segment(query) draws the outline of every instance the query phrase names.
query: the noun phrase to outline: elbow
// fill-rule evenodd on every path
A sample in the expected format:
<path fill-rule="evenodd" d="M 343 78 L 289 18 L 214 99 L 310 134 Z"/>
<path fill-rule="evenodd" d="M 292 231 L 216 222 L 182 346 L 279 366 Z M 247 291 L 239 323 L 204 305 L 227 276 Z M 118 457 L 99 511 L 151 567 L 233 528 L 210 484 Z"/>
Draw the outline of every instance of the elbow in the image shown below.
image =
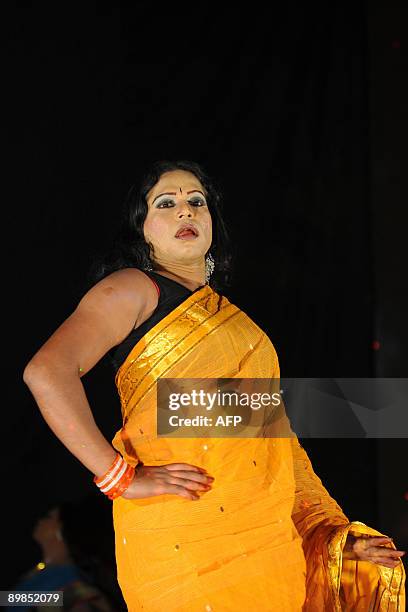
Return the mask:
<path fill-rule="evenodd" d="M 36 377 L 36 368 L 30 361 L 25 367 L 23 371 L 23 380 L 26 385 L 30 388 L 32 385 Z"/>
<path fill-rule="evenodd" d="M 26 365 L 23 371 L 23 380 L 32 392 L 34 390 L 39 391 L 44 390 L 60 382 L 71 378 L 75 378 L 75 374 L 71 365 L 64 363 L 62 359 L 58 359 L 58 365 L 56 365 L 56 360 L 55 355 L 50 355 L 42 352 L 36 354 Z"/>
<path fill-rule="evenodd" d="M 49 368 L 42 362 L 34 358 L 24 367 L 23 373 L 23 380 L 26 385 L 31 389 L 38 386 L 42 382 L 49 377 Z"/>

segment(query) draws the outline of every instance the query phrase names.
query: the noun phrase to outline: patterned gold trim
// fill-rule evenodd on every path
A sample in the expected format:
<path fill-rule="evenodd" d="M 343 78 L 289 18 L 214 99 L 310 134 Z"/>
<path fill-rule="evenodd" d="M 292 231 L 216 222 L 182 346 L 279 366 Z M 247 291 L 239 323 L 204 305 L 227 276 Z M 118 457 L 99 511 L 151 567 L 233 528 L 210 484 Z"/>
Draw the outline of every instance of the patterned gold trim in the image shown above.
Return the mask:
<path fill-rule="evenodd" d="M 115 380 L 121 400 L 123 421 L 125 425 L 133 409 L 155 384 L 159 378 L 164 376 L 170 367 L 174 366 L 181 357 L 185 357 L 203 338 L 213 332 L 230 318 L 242 312 L 226 298 L 217 294 L 212 288 L 206 285 L 190 296 L 146 333 L 135 345 L 118 371 Z M 127 413 L 129 402 L 137 392 L 137 401 L 132 401 L 132 409 Z"/>
<path fill-rule="evenodd" d="M 343 559 L 342 552 L 349 532 L 353 532 L 353 535 L 380 536 L 387 537 L 376 530 L 359 521 L 352 521 L 351 523 L 336 528 L 331 537 L 328 543 L 328 571 L 329 583 L 332 595 L 334 608 L 334 612 L 342 612 L 340 597 L 341 579 Z M 375 601 L 369 609 L 373 612 L 403 612 L 405 598 L 402 592 L 402 588 L 405 582 L 405 571 L 402 561 L 395 568 L 391 568 L 381 565 L 376 566 L 379 576 L 379 583 L 375 597 Z M 391 545 L 395 550 L 395 545 Z"/>

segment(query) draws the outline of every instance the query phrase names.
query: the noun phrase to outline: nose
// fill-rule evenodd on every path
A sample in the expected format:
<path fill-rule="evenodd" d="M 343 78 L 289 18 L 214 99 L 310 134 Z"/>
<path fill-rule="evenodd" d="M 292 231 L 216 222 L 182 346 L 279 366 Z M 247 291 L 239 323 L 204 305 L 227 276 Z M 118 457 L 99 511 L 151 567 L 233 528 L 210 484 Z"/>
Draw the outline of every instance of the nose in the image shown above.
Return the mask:
<path fill-rule="evenodd" d="M 189 202 L 183 200 L 180 204 L 178 208 L 177 214 L 178 218 L 181 218 L 186 217 L 191 218 L 194 216 L 195 212 L 194 207 L 188 203 Z"/>

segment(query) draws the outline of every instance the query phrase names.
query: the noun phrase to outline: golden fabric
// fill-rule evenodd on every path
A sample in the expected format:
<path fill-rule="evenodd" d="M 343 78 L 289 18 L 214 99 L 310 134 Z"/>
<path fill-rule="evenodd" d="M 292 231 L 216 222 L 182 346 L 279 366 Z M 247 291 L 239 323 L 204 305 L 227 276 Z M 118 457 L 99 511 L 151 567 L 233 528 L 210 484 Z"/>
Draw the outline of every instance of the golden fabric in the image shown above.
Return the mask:
<path fill-rule="evenodd" d="M 156 382 L 158 378 L 276 378 L 280 375 L 276 351 L 266 334 L 244 313 L 206 285 L 194 292 L 179 306 L 151 329 L 135 346 L 117 373 L 116 381 L 122 405 L 123 426 L 114 437 L 113 446 L 134 466 L 139 458 L 147 465 L 162 465 L 174 462 L 185 462 L 204 467 L 215 479 L 211 490 L 200 493 L 200 501 L 194 501 L 168 494 L 142 499 L 115 498 L 113 504 L 118 580 L 129 610 L 151 612 L 165 611 L 196 612 L 251 610 L 276 611 L 404 610 L 404 569 L 402 563 L 394 570 L 368 563 L 341 560 L 347 532 L 381 535 L 376 531 L 356 521 L 351 523 L 323 486 L 296 437 L 212 438 L 161 438 L 156 436 Z"/>

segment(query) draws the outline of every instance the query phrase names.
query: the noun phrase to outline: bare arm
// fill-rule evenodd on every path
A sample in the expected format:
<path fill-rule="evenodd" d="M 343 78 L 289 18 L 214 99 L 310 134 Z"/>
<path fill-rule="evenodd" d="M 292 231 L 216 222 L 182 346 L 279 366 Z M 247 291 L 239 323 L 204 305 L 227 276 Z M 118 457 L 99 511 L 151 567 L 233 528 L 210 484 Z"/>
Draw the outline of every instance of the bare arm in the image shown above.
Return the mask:
<path fill-rule="evenodd" d="M 130 332 L 136 321 L 137 326 L 147 318 L 157 305 L 157 293 L 151 281 L 144 273 L 134 269 L 127 269 L 113 273 L 95 285 L 82 299 L 75 310 L 62 324 L 36 353 L 25 368 L 23 378 L 33 395 L 43 416 L 50 428 L 71 453 L 95 475 L 100 476 L 108 470 L 116 456 L 116 452 L 96 425 L 81 379 L 111 348 L 121 342 Z"/>

